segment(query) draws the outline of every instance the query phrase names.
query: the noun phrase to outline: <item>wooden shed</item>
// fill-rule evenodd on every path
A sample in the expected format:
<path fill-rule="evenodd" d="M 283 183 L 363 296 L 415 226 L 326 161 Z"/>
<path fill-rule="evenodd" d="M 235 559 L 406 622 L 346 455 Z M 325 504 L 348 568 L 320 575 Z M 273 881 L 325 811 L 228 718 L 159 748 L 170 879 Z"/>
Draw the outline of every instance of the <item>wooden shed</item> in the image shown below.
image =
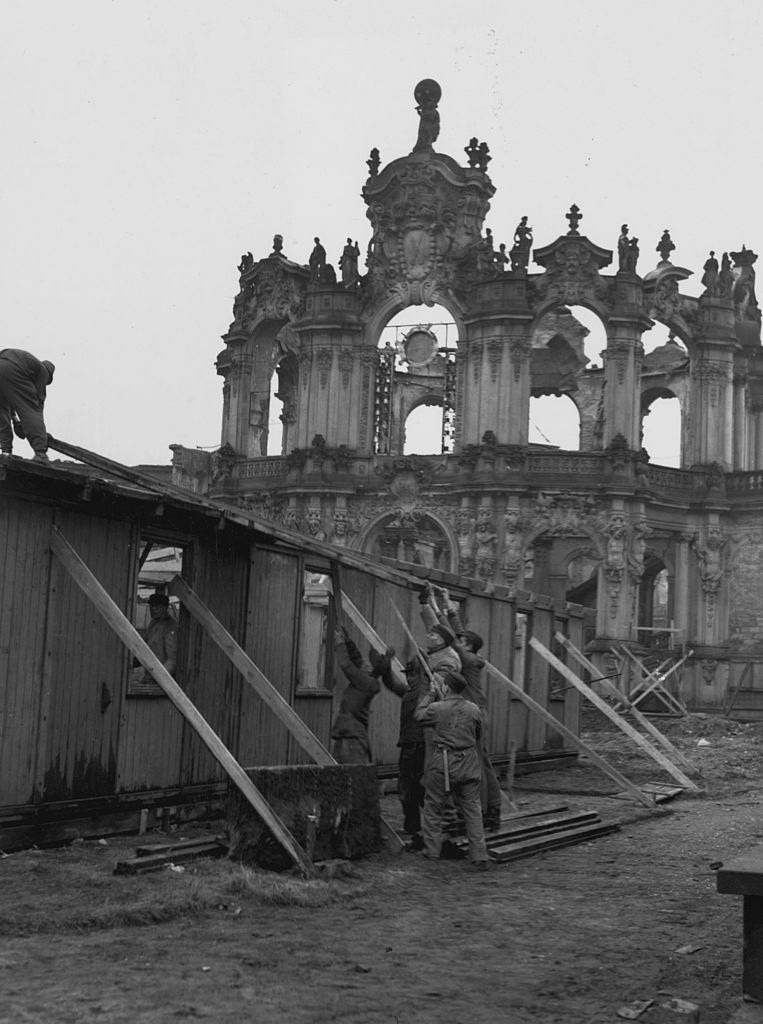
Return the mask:
<path fill-rule="evenodd" d="M 136 828 L 141 809 L 153 814 L 171 806 L 180 813 L 219 802 L 227 789 L 226 773 L 186 718 L 161 689 L 134 681 L 133 655 L 92 597 L 101 588 L 128 623 L 138 624 L 140 569 L 155 546 L 171 547 L 181 582 L 169 587 L 180 596 L 177 683 L 241 766 L 293 765 L 311 760 L 303 743 L 244 676 L 204 621 L 189 612 L 187 593 L 194 595 L 252 661 L 312 734 L 327 748 L 336 701 L 344 682 L 334 671 L 333 632 L 337 621 L 336 586 L 347 596 L 343 620 L 365 653 L 368 646 L 366 620 L 404 662 L 414 652 L 391 606 L 396 605 L 419 640 L 424 641 L 416 594 L 426 574 L 414 567 L 397 567 L 287 531 L 236 509 L 227 509 L 160 484 L 124 482 L 104 474 L 95 476 L 74 462 L 43 464 L 2 456 L 0 474 L 0 849 Z M 490 661 L 574 732 L 578 731 L 578 692 L 554 681 L 549 666 L 527 646 L 532 635 L 551 648 L 557 629 L 579 644 L 583 609 L 526 594 L 515 600 L 506 593 L 486 593 L 482 584 L 436 573 L 436 582 L 451 587 L 471 628 L 483 633 Z M 513 742 L 519 765 L 541 765 L 576 756 L 575 749 L 504 687 L 490 683 L 490 748 L 497 761 L 506 760 Z M 386 690 L 373 703 L 371 745 L 381 774 L 395 774 L 399 700 Z M 72 559 L 84 566 L 77 580 Z"/>

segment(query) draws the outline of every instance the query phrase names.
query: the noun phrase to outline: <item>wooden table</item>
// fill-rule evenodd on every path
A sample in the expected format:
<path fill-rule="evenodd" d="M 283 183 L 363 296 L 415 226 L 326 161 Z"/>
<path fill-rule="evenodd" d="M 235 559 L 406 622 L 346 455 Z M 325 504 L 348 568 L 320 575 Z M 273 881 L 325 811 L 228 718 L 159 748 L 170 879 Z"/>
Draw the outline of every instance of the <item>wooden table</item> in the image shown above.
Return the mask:
<path fill-rule="evenodd" d="M 717 891 L 721 893 L 743 895 L 743 969 L 742 986 L 744 995 L 759 1002 L 763 1002 L 763 847 L 759 847 L 723 865 L 717 872 Z"/>

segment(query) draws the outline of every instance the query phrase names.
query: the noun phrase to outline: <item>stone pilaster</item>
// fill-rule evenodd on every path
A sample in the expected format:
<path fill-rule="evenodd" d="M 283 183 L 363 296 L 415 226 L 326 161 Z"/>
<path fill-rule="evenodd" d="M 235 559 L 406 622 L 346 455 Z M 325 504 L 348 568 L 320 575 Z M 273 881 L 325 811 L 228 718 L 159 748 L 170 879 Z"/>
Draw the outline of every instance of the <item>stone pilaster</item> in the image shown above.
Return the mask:
<path fill-rule="evenodd" d="M 730 470 L 734 462 L 734 364 L 736 344 L 734 329 L 734 315 L 732 303 L 728 299 L 703 297 L 699 302 L 699 319 L 696 342 L 691 363 L 690 403 L 692 422 L 691 437 L 689 441 L 689 465 L 717 463 L 726 470 Z"/>

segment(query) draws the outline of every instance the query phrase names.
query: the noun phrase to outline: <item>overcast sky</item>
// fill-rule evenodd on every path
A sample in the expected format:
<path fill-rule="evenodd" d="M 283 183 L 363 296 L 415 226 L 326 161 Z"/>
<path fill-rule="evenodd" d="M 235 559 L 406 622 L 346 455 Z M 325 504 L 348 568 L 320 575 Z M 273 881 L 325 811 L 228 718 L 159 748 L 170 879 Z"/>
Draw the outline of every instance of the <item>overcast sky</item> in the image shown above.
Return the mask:
<path fill-rule="evenodd" d="M 581 233 L 611 249 L 625 220 L 641 241 L 641 274 L 659 261 L 654 248 L 666 227 L 676 243 L 673 262 L 696 271 L 684 290 L 697 295 L 706 252 L 763 247 L 763 210 L 759 201 L 762 142 L 761 6 L 758 0 L 624 3 L 617 0 L 462 2 L 454 0 L 295 0 L 267 5 L 260 0 L 22 0 L 3 0 L 0 57 L 3 156 L 0 198 L 0 344 L 27 349 L 58 364 L 46 411 L 50 433 L 125 463 L 168 463 L 170 443 L 212 448 L 220 444 L 221 382 L 213 366 L 229 323 L 242 251 L 264 258 L 277 231 L 289 258 L 304 263 L 318 234 L 335 264 L 348 234 L 366 246 L 369 235 L 361 193 L 369 150 L 377 146 L 385 163 L 412 150 L 419 125 L 412 90 L 422 78 L 435 78 L 442 87 L 438 149 L 465 163 L 464 147 L 472 135 L 488 142 L 493 158 L 488 171 L 497 190 L 487 221 L 497 241 L 510 243 L 518 217 L 528 214 L 539 247 L 568 230 L 564 215 L 574 201 L 583 211 Z"/>

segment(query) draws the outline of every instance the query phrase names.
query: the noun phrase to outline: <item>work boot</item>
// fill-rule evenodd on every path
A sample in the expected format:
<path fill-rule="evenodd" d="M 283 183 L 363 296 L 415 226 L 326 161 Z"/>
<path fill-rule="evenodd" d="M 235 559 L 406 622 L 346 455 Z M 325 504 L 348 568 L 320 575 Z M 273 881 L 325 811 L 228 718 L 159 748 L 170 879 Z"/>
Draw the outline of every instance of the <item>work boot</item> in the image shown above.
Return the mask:
<path fill-rule="evenodd" d="M 501 824 L 501 813 L 500 808 L 490 808 L 483 816 L 483 828 L 487 830 L 495 830 L 500 828 Z"/>
<path fill-rule="evenodd" d="M 50 461 L 48 455 L 43 451 L 39 451 L 34 454 L 32 461 L 39 462 L 47 463 Z"/>

